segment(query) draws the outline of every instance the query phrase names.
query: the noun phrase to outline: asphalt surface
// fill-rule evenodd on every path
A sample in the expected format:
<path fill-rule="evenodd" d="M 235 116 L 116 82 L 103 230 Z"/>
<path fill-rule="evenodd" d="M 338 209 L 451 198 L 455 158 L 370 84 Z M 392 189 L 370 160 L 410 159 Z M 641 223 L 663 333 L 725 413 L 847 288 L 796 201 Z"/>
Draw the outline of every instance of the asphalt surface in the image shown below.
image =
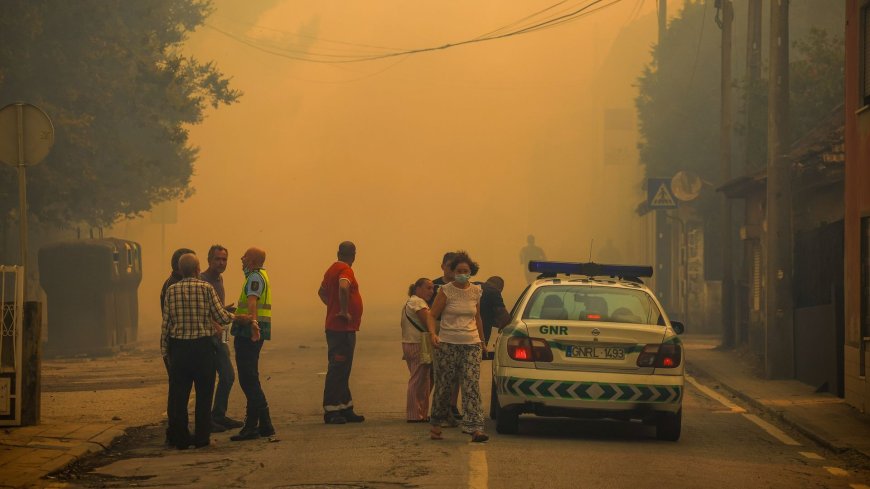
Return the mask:
<path fill-rule="evenodd" d="M 403 420 L 407 370 L 401 356 L 398 327 L 367 328 L 359 334 L 351 385 L 358 412 L 367 416 L 365 423 L 340 426 L 323 425 L 320 405 L 326 361 L 324 340 L 316 329 L 277 338 L 263 349 L 260 372 L 278 433 L 274 439 L 231 443 L 228 432 L 213 435 L 215 445 L 203 449 L 179 451 L 164 447 L 165 373 L 155 351 L 130 354 L 108 368 L 103 361 L 48 361 L 48 367 L 66 367 L 48 371 L 47 382 L 53 415 L 81 419 L 116 417 L 147 426 L 129 431 L 130 435 L 106 452 L 80 462 L 55 477 L 54 487 L 107 487 L 392 488 L 415 487 L 532 488 L 617 488 L 706 487 L 729 488 L 861 488 L 870 483 L 868 467 L 835 455 L 781 426 L 772 428 L 798 444 L 789 444 L 761 427 L 774 420 L 753 421 L 753 411 L 729 397 L 730 407 L 686 383 L 682 439 L 676 443 L 656 441 L 653 427 L 635 423 L 522 417 L 519 435 L 498 435 L 491 420 L 486 427 L 492 439 L 484 444 L 474 444 L 457 429 L 444 429 L 444 441 L 429 440 L 427 424 L 408 424 Z M 240 418 L 245 403 L 240 388 L 234 386 L 229 414 Z M 489 396 L 489 362 L 484 362 L 482 392 L 487 411 Z M 82 368 L 85 378 L 64 380 Z"/>

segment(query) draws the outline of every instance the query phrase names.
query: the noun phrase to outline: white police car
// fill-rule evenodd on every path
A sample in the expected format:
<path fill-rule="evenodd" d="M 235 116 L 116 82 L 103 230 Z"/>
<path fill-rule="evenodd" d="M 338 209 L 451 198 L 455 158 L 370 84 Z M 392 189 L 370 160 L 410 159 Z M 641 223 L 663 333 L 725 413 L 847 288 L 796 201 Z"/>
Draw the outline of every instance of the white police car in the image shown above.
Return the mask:
<path fill-rule="evenodd" d="M 496 342 L 493 363 L 493 382 L 490 416 L 496 420 L 498 433 L 517 433 L 521 413 L 541 416 L 637 419 L 655 425 L 657 439 L 676 441 L 680 438 L 685 357 L 679 336 L 684 328 L 681 323 L 669 320 L 658 300 L 639 278 L 652 276 L 652 267 L 620 266 L 585 263 L 538 262 L 531 261 L 528 269 L 542 274 L 519 298 L 511 314 L 511 321 L 501 332 Z"/>

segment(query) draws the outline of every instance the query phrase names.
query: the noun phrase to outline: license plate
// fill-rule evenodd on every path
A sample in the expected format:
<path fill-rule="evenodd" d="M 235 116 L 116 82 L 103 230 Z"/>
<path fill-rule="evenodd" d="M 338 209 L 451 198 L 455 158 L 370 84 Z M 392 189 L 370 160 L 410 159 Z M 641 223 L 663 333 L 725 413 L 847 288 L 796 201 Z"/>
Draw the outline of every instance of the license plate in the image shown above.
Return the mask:
<path fill-rule="evenodd" d="M 583 358 L 609 360 L 623 360 L 625 357 L 625 352 L 624 348 L 618 347 L 566 346 L 566 357 L 577 358 Z"/>

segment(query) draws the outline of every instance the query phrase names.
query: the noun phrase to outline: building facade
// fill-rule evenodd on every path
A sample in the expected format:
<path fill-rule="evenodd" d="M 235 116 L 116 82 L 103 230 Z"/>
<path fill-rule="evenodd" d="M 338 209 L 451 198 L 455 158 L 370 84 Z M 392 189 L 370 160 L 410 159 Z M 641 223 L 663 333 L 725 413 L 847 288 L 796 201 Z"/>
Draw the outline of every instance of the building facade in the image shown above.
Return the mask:
<path fill-rule="evenodd" d="M 870 285 L 870 204 L 870 0 L 847 0 L 846 24 L 845 91 L 845 135 L 846 169 L 844 238 L 844 303 L 845 329 L 844 356 L 845 398 L 847 402 L 865 413 L 870 407 L 870 382 L 867 375 L 870 362 Z"/>

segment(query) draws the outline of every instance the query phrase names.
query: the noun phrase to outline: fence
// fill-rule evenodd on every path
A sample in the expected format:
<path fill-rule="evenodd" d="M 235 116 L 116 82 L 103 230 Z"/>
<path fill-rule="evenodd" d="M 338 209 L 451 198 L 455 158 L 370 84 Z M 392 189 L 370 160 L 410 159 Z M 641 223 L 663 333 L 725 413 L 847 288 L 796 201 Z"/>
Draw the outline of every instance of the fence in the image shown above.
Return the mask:
<path fill-rule="evenodd" d="M 22 400 L 22 350 L 24 310 L 24 268 L 20 266 L 8 266 L 0 265 L 0 322 L 0 426 L 21 425 Z"/>

